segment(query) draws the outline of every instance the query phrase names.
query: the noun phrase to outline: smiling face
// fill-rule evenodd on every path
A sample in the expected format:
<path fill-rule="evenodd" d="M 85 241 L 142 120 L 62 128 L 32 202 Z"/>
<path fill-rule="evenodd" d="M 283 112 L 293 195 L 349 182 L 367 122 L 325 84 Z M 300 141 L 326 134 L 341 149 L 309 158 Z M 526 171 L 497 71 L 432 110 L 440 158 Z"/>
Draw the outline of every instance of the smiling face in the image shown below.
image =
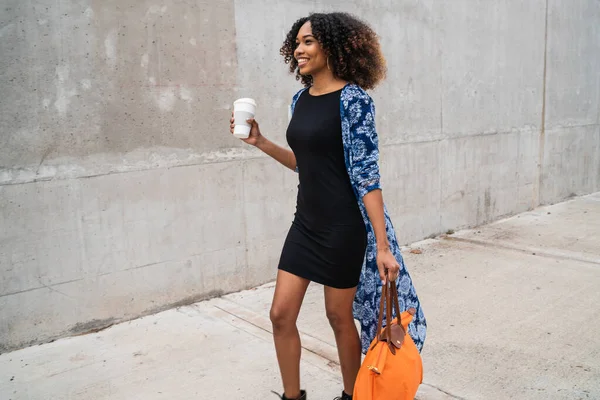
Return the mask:
<path fill-rule="evenodd" d="M 327 57 L 322 47 L 313 35 L 310 21 L 307 21 L 300 29 L 296 38 L 296 44 L 297 46 L 294 52 L 294 56 L 298 62 L 298 65 L 301 75 L 313 75 L 327 67 Z"/>

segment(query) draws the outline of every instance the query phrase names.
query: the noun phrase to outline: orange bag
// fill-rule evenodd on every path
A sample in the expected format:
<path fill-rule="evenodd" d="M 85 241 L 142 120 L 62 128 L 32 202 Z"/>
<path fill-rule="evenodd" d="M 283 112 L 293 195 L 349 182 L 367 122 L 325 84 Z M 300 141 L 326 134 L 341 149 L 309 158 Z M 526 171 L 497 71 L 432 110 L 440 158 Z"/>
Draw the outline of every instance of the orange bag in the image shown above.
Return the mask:
<path fill-rule="evenodd" d="M 412 308 L 400 314 L 396 284 L 387 280 L 382 290 L 377 331 L 377 335 L 373 340 L 358 373 L 353 394 L 353 400 L 413 400 L 422 381 L 423 375 L 423 369 L 421 356 L 411 337 L 407 334 L 408 326 L 416 310 Z M 391 307 L 395 307 L 397 314 L 400 318 L 401 324 L 395 319 L 389 324 L 392 314 Z M 387 325 L 382 331 L 382 325 L 384 308 L 385 308 Z"/>

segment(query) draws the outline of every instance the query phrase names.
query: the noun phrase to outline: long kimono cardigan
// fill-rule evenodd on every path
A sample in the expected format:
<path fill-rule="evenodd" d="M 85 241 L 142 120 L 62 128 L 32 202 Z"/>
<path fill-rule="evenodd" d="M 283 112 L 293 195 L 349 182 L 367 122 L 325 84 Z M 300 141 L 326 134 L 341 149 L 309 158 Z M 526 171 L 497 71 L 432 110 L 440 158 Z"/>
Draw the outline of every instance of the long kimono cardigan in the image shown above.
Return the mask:
<path fill-rule="evenodd" d="M 363 354 L 367 351 L 371 342 L 376 335 L 378 306 L 380 301 L 382 284 L 379 275 L 376 259 L 377 250 L 375 236 L 363 200 L 363 196 L 373 190 L 380 189 L 378 138 L 375 126 L 375 107 L 372 99 L 363 89 L 354 84 L 347 84 L 341 92 L 340 107 L 345 164 L 366 228 L 368 241 L 365 258 L 353 306 L 354 317 L 361 323 L 361 342 Z M 399 276 L 397 282 L 400 309 L 405 310 L 414 307 L 417 311 L 409 327 L 409 332 L 420 352 L 426 336 L 426 320 L 410 276 L 404 264 L 393 226 L 386 207 L 384 207 L 386 230 L 391 251 L 400 265 Z M 300 96 L 307 88 L 304 88 L 293 96 L 290 111 L 291 115 Z"/>

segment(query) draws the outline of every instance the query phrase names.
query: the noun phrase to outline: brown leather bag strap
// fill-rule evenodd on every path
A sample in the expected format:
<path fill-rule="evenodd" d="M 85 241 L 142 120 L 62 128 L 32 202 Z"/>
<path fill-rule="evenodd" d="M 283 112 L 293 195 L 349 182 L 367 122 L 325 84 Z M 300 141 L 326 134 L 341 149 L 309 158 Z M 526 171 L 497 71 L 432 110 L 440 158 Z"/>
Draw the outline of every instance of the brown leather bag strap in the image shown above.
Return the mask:
<path fill-rule="evenodd" d="M 387 288 L 386 305 L 386 336 L 388 343 L 391 343 L 391 334 L 392 312 L 392 288 L 394 285 L 394 283 L 390 281 L 386 272 L 386 284 Z"/>
<path fill-rule="evenodd" d="M 393 304 L 396 310 L 397 318 L 397 324 L 402 326 L 401 321 L 401 312 L 399 305 L 398 292 L 396 283 L 394 282 L 391 286 L 391 294 L 393 302 Z"/>
<path fill-rule="evenodd" d="M 377 339 L 374 344 L 373 347 L 382 340 L 383 328 L 383 313 L 386 312 L 386 326 L 384 339 L 390 344 L 392 339 L 391 328 L 393 309 L 396 309 L 397 320 L 397 324 L 401 326 L 401 312 L 399 304 L 398 292 L 396 282 L 391 282 L 388 276 L 388 272 L 386 269 L 386 279 L 381 291 L 381 296 L 376 334 Z"/>
<path fill-rule="evenodd" d="M 376 335 L 377 341 L 373 344 L 376 345 L 380 340 L 380 336 L 382 329 L 383 316 L 385 300 L 387 290 L 385 285 L 383 285 L 381 289 L 381 295 L 379 311 L 378 322 L 377 326 Z"/>
<path fill-rule="evenodd" d="M 382 287 L 381 295 L 380 310 L 380 316 L 379 314 L 380 324 L 379 328 L 380 330 L 380 334 L 383 327 L 383 319 L 385 311 L 385 309 L 387 306 L 387 296 L 388 292 L 387 281 Z"/>

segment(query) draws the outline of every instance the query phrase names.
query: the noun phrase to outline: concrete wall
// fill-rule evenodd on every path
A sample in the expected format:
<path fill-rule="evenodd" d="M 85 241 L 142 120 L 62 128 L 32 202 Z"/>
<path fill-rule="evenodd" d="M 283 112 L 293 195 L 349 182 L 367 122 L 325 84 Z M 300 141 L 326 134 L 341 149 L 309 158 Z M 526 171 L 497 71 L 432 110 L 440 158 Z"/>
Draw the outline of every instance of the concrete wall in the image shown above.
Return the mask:
<path fill-rule="evenodd" d="M 281 246 L 293 216 L 297 176 L 230 136 L 227 126 L 233 99 L 253 95 L 260 105 L 258 119 L 266 136 L 284 144 L 288 103 L 299 85 L 286 71 L 278 52 L 286 31 L 296 19 L 312 11 L 344 10 L 361 15 L 378 30 L 390 68 L 387 82 L 371 94 L 376 100 L 381 141 L 384 195 L 403 244 L 451 229 L 476 225 L 571 196 L 600 190 L 600 3 L 596 0 L 506 0 L 498 3 L 481 0 L 351 0 L 344 3 L 241 0 L 204 1 L 98 0 L 0 0 L 0 311 L 0 352 L 86 331 L 169 307 L 259 284 L 273 279 Z"/>

